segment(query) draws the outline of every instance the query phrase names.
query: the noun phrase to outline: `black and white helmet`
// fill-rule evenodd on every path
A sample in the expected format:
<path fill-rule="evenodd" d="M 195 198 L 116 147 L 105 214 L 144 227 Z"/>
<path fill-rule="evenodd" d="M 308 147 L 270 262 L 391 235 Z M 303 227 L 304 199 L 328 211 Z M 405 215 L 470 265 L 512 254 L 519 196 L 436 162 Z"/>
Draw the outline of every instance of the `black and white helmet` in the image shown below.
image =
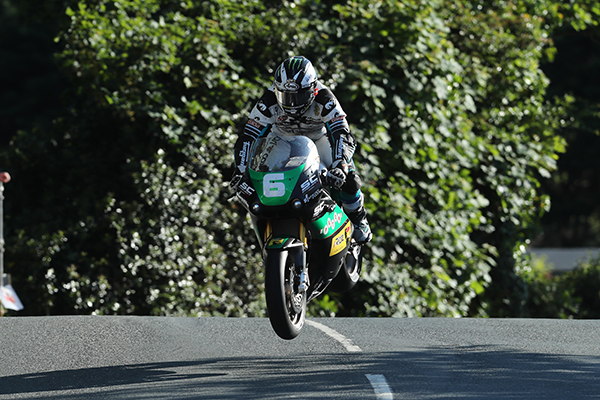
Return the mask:
<path fill-rule="evenodd" d="M 274 78 L 274 89 L 278 104 L 288 115 L 295 116 L 299 116 L 308 110 L 314 100 L 316 94 L 317 80 L 317 74 L 311 62 L 303 56 L 295 56 L 286 60 L 277 68 Z"/>

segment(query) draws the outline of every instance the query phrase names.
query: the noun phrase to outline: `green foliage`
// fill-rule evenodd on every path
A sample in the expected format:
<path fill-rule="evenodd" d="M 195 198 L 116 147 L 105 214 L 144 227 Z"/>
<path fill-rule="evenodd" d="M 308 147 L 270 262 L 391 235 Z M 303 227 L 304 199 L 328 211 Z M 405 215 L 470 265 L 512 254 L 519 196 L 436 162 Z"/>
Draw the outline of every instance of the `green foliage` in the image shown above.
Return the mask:
<path fill-rule="evenodd" d="M 527 291 L 527 295 L 524 304 L 524 308 L 523 317 L 533 317 L 548 318 L 565 317 L 562 309 L 572 301 L 567 294 L 559 289 L 559 285 L 558 276 L 553 273 L 546 263 L 546 259 L 535 259 L 520 264 L 516 272 L 526 285 Z"/>
<path fill-rule="evenodd" d="M 598 14 L 599 10 L 597 2 L 578 2 L 571 7 L 564 7 L 565 22 L 552 36 L 558 52 L 553 62 L 541 66 L 551 81 L 548 91 L 551 95 L 572 95 L 575 100 L 569 111 L 569 124 L 559 132 L 568 142 L 567 152 L 559 159 L 557 172 L 553 174 L 551 179 L 543 183 L 543 190 L 552 197 L 552 209 L 542 218 L 543 234 L 534 242 L 538 247 L 594 247 L 600 245 L 600 200 L 595 191 L 589 189 L 600 185 L 600 164 L 596 152 L 600 142 L 600 76 L 597 71 L 600 70 L 600 28 L 598 24 Z M 585 30 L 581 29 L 585 20 Z"/>
<path fill-rule="evenodd" d="M 546 21 L 527 5 L 500 2 L 488 8 L 468 2 L 460 2 L 447 6 L 440 2 L 353 1 L 344 6 L 333 6 L 339 17 L 320 22 L 316 16 L 325 12 L 321 9 L 313 10 L 314 30 L 322 37 L 336 39 L 312 46 L 316 54 L 328 54 L 324 61 L 335 73 L 330 77 L 351 116 L 354 130 L 362 144 L 359 168 L 370 185 L 366 186 L 376 233 L 366 279 L 371 285 L 366 298 L 366 315 L 459 315 L 487 313 L 494 315 L 519 315 L 524 294 L 514 290 L 520 282 L 514 271 L 520 247 L 535 231 L 540 216 L 549 201 L 539 193 L 539 179 L 547 177 L 556 166 L 557 153 L 564 150 L 564 141 L 553 133 L 561 124 L 564 102 L 547 102 L 544 97 L 547 81 L 538 67 L 549 45 Z"/>
<path fill-rule="evenodd" d="M 339 26 L 329 23 L 331 34 L 338 32 L 337 47 L 333 52 L 339 59 L 338 93 L 350 115 L 361 116 L 350 121 L 363 147 L 362 173 L 369 184 L 365 189 L 367 196 L 377 207 L 370 206 L 376 234 L 366 280 L 371 284 L 366 315 L 464 315 L 472 298 L 482 287 L 474 282 L 485 281 L 491 262 L 483 247 L 476 246 L 469 238 L 474 226 L 480 224 L 481 206 L 487 201 L 473 189 L 469 170 L 471 149 L 456 143 L 468 143 L 475 138 L 467 114 L 474 104 L 465 100 L 471 96 L 460 88 L 463 69 L 456 59 L 456 49 L 448 39 L 449 30 L 436 10 L 438 4 L 411 4 L 392 2 L 354 2 L 345 7 L 339 6 L 334 9 L 340 13 Z"/>
<path fill-rule="evenodd" d="M 560 278 L 560 290 L 564 297 L 570 297 L 571 301 L 563 303 L 563 307 L 567 309 L 563 313 L 570 318 L 577 318 L 598 319 L 600 316 L 600 258 L 597 257 L 589 261 L 583 262 L 574 270 L 567 273 Z"/>
<path fill-rule="evenodd" d="M 463 40 L 456 40 L 463 54 L 470 54 L 473 59 L 463 64 L 476 67 L 466 74 L 475 90 L 475 102 L 478 112 L 472 116 L 473 129 L 484 142 L 479 146 L 477 167 L 473 172 L 475 186 L 490 203 L 483 209 L 486 222 L 474 235 L 476 241 L 493 246 L 496 250 L 496 267 L 491 273 L 492 283 L 482 299 L 486 302 L 489 315 L 513 316 L 521 314 L 526 287 L 515 274 L 521 248 L 536 232 L 539 219 L 550 200 L 541 194 L 539 188 L 540 179 L 549 177 L 550 172 L 556 168 L 557 153 L 564 151 L 564 141 L 554 133 L 561 126 L 567 100 L 553 103 L 544 100 L 547 82 L 538 65 L 545 55 L 544 49 L 548 44 L 547 21 L 533 9 L 533 4 L 500 2 L 493 7 L 466 9 L 456 14 L 458 26 L 454 30 Z M 478 23 L 474 24 L 470 16 L 477 16 Z"/>
<path fill-rule="evenodd" d="M 241 208 L 227 201 L 227 181 L 231 173 L 233 144 L 247 112 L 271 80 L 272 71 L 282 59 L 297 52 L 308 56 L 340 99 L 361 146 L 355 157 L 363 179 L 375 239 L 366 252 L 364 280 L 350 294 L 326 296 L 311 306 L 311 315 L 425 316 L 522 315 L 527 301 L 527 280 L 517 273 L 524 266 L 520 252 L 537 228 L 549 200 L 541 194 L 539 182 L 552 172 L 565 142 L 557 135 L 568 99 L 547 100 L 547 81 L 538 64 L 554 53 L 549 33 L 566 18 L 553 2 L 497 2 L 487 7 L 475 2 L 358 0 L 345 2 L 296 0 L 280 2 L 253 0 L 234 1 L 82 0 L 60 10 L 67 23 L 57 38 L 58 59 L 69 86 L 62 94 L 66 108 L 58 116 L 18 135 L 1 157 L 15 178 L 8 193 L 16 202 L 7 205 L 10 226 L 8 266 L 30 314 L 48 313 L 190 315 L 264 315 L 262 266 L 253 232 Z"/>
<path fill-rule="evenodd" d="M 255 315 L 263 312 L 260 265 L 252 240 L 253 233 L 226 199 L 222 188 L 233 159 L 231 152 L 239 110 L 257 94 L 248 83 L 240 66 L 229 56 L 229 43 L 244 35 L 244 26 L 223 17 L 230 9 L 177 3 L 162 7 L 156 2 L 97 2 L 93 6 L 82 2 L 67 11 L 72 23 L 59 40 L 65 43 L 61 57 L 72 80 L 72 89 L 68 94 L 70 112 L 54 123 L 48 132 L 25 132 L 15 139 L 10 163 L 19 183 L 13 195 L 28 200 L 21 205 L 19 228 L 12 259 L 38 259 L 26 270 L 12 270 L 18 279 L 26 277 L 35 290 L 23 295 L 25 303 L 41 305 L 27 308 L 30 313 L 101 313 Z M 47 213 L 56 216 L 48 225 L 31 229 Z M 222 20 L 235 25 L 236 32 L 215 22 Z"/>
<path fill-rule="evenodd" d="M 528 296 L 526 304 L 527 311 L 525 316 L 549 318 L 563 318 L 596 319 L 600 317 L 600 256 L 579 263 L 575 269 L 562 273 L 554 273 L 550 271 L 543 260 L 536 260 L 531 267 L 525 268 L 519 271 L 519 275 L 528 283 Z"/>

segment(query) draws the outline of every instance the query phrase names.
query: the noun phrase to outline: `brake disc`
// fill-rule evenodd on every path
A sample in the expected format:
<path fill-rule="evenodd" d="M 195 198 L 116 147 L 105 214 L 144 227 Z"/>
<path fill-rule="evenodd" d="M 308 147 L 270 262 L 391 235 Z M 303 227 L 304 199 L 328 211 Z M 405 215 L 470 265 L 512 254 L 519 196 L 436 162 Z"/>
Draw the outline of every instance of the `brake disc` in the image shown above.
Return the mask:
<path fill-rule="evenodd" d="M 303 311 L 303 306 L 304 302 L 303 299 L 305 294 L 303 293 L 296 293 L 292 295 L 291 300 L 292 307 L 294 311 L 295 312 L 299 314 Z"/>

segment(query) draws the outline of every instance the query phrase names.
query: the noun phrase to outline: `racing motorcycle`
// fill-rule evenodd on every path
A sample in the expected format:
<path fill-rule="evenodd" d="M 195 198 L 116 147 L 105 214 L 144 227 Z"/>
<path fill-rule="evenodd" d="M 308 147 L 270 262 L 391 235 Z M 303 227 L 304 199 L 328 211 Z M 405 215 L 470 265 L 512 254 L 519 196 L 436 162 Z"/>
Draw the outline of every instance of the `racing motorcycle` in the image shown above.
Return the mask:
<path fill-rule="evenodd" d="M 316 145 L 309 138 L 302 136 L 283 136 L 272 134 L 256 141 L 253 147 L 250 164 L 237 188 L 236 197 L 249 212 L 254 230 L 261 246 L 265 269 L 265 293 L 269 319 L 276 334 L 284 339 L 293 339 L 298 335 L 305 322 L 307 303 L 327 290 L 344 293 L 354 287 L 359 278 L 362 265 L 362 246 L 352 239 L 354 227 L 342 209 L 334 191 L 327 183 L 325 167 L 320 161 Z"/>

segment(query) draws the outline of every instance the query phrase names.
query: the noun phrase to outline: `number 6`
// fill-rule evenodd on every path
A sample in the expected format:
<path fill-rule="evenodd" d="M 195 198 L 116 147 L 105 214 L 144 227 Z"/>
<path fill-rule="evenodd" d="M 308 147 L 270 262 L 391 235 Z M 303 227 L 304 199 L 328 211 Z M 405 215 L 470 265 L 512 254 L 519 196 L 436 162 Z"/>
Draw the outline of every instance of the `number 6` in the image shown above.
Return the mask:
<path fill-rule="evenodd" d="M 285 186 L 283 182 L 284 178 L 284 173 L 272 173 L 264 176 L 263 181 L 263 193 L 265 197 L 283 197 L 285 194 Z"/>

